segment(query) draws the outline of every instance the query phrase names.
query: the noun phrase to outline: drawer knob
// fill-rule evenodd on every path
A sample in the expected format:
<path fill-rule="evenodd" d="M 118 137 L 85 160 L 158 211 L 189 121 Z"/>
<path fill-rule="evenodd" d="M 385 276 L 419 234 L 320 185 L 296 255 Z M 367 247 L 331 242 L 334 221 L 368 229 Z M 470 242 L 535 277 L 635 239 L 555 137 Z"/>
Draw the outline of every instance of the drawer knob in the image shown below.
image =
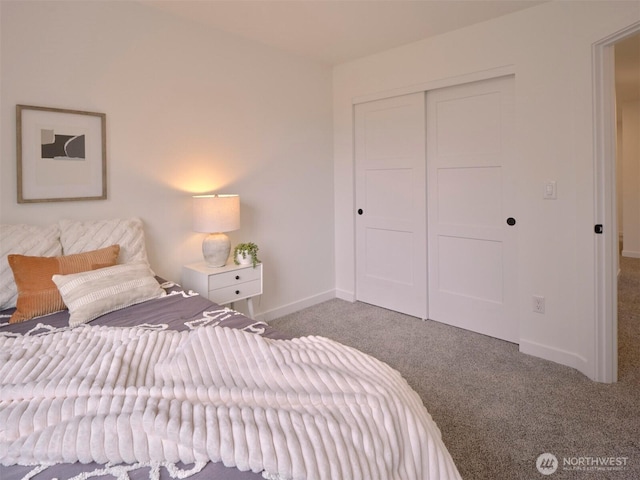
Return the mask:
<path fill-rule="evenodd" d="M 237 289 L 235 292 L 236 295 L 239 295 L 240 293 L 239 289 L 238 291 Z"/>
<path fill-rule="evenodd" d="M 239 274 L 238 276 L 237 274 L 235 277 L 236 280 L 239 280 L 240 278 Z"/>

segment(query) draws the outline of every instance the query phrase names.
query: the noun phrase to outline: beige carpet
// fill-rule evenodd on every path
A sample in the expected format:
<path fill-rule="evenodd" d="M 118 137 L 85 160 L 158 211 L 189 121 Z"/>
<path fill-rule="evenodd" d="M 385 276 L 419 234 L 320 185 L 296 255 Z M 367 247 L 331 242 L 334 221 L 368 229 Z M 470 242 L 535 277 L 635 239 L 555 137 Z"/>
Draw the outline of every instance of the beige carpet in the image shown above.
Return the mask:
<path fill-rule="evenodd" d="M 435 322 L 421 320 L 366 304 L 333 300 L 270 322 L 274 327 L 292 335 L 322 335 L 352 346 L 383 360 L 402 373 L 419 395 L 441 429 L 444 441 L 464 478 L 469 480 L 532 479 L 600 479 L 634 480 L 640 477 L 640 260 L 624 259 L 620 287 L 619 341 L 620 349 L 620 381 L 615 384 L 599 384 L 573 369 L 519 353 L 516 345 Z M 558 459 L 559 467 L 555 473 L 544 477 L 536 467 L 536 459 L 543 453 L 552 453 Z M 623 464 L 613 470 L 586 466 L 606 458 Z"/>

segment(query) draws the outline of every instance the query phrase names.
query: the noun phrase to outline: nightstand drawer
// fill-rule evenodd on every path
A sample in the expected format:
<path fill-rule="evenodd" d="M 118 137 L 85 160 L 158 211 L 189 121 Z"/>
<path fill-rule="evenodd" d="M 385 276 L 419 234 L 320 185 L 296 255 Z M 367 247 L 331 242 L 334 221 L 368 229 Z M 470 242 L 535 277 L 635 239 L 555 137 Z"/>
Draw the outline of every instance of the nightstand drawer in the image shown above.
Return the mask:
<path fill-rule="evenodd" d="M 254 268 L 250 267 L 222 273 L 214 275 L 210 275 L 208 283 L 210 291 L 221 288 L 261 279 L 261 266 Z"/>
<path fill-rule="evenodd" d="M 209 292 L 208 298 L 212 301 L 219 304 L 224 304 L 240 300 L 257 295 L 261 294 L 261 281 L 259 278 L 255 280 L 243 282 L 236 285 L 228 286 L 211 290 Z"/>
<path fill-rule="evenodd" d="M 183 266 L 182 275 L 182 284 L 185 290 L 192 290 L 218 304 L 224 305 L 242 300 L 246 300 L 250 318 L 254 318 L 253 297 L 262 295 L 263 281 L 263 264 L 258 264 L 255 268 L 251 265 L 236 265 L 232 263 L 221 267 L 209 267 L 203 261 Z"/>

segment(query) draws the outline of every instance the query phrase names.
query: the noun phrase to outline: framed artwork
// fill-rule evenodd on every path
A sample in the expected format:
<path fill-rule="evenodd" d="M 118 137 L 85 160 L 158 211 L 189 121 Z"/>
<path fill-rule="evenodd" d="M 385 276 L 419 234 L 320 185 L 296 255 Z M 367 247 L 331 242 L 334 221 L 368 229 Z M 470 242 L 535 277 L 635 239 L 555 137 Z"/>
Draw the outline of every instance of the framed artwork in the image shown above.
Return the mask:
<path fill-rule="evenodd" d="M 16 105 L 17 133 L 17 202 L 21 203 L 96 200 L 107 199 L 106 170 L 106 114 L 100 113 L 22 105 Z"/>

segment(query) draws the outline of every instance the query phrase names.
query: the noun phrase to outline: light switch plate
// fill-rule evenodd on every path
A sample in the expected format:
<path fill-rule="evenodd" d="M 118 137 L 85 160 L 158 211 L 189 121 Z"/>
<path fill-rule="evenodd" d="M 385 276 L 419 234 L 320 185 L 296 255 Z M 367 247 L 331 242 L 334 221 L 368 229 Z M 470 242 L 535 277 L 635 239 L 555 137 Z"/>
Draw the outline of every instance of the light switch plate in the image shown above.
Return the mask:
<path fill-rule="evenodd" d="M 553 200 L 557 199 L 557 182 L 554 180 L 546 180 L 544 183 L 544 194 L 543 198 L 546 199 L 553 199 Z"/>

